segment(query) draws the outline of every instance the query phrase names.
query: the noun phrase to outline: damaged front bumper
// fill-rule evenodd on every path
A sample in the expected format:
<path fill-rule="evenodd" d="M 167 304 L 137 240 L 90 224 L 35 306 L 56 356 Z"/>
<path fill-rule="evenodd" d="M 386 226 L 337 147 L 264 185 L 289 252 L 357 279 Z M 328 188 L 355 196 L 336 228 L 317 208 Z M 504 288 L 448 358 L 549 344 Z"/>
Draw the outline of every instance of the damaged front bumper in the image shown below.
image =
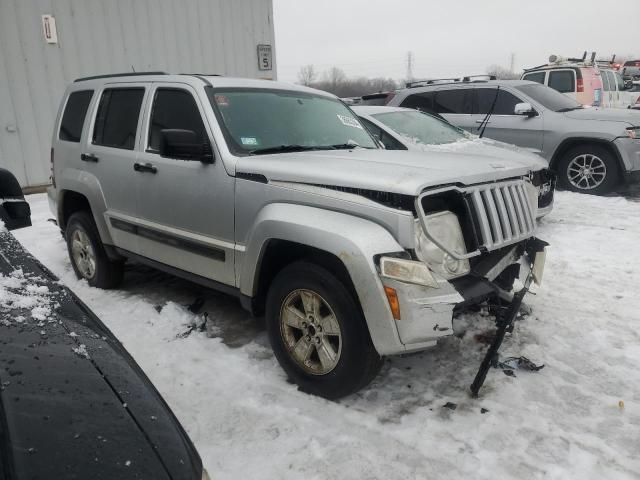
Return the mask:
<path fill-rule="evenodd" d="M 473 266 L 469 274 L 453 280 L 438 279 L 438 288 L 433 288 L 410 284 L 386 278 L 381 279 L 384 286 L 395 290 L 400 306 L 400 318 L 395 323 L 403 348 L 396 353 L 404 353 L 421 350 L 434 346 L 439 338 L 453 334 L 452 320 L 455 313 L 493 298 L 499 298 L 510 302 L 513 295 L 511 291 L 515 279 L 520 277 L 521 271 L 526 276 L 532 269 L 537 279 L 541 280 L 545 258 L 544 254 L 528 254 L 529 247 L 534 245 L 539 246 L 540 242 L 536 237 L 512 246 L 483 255 Z"/>

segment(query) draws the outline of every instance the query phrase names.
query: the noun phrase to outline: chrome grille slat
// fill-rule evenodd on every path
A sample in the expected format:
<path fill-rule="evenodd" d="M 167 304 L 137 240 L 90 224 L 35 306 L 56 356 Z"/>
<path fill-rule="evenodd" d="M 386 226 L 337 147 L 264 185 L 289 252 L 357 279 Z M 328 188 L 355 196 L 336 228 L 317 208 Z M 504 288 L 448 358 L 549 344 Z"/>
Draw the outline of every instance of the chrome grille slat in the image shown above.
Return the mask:
<path fill-rule="evenodd" d="M 517 219 L 515 207 L 513 200 L 510 194 L 508 187 L 505 186 L 500 188 L 504 198 L 507 205 L 507 209 L 509 216 L 509 220 L 514 237 L 518 238 L 521 234 Z"/>
<path fill-rule="evenodd" d="M 504 236 L 505 241 L 510 241 L 513 236 L 511 226 L 511 221 L 507 212 L 506 206 L 503 198 L 502 189 L 498 188 L 493 190 L 493 194 L 496 201 L 499 214 L 502 221 L 502 225 L 504 230 L 505 238 Z"/>
<path fill-rule="evenodd" d="M 488 210 L 488 214 L 491 225 L 492 232 L 495 243 L 503 243 L 502 226 L 498 214 L 497 210 L 491 190 L 483 190 L 482 195 L 485 201 L 485 205 Z"/>
<path fill-rule="evenodd" d="M 492 236 L 488 218 L 486 213 L 482 199 L 480 190 L 473 191 L 473 198 L 477 213 L 478 213 L 481 232 L 483 239 L 483 243 L 486 245 L 493 245 L 493 238 Z"/>

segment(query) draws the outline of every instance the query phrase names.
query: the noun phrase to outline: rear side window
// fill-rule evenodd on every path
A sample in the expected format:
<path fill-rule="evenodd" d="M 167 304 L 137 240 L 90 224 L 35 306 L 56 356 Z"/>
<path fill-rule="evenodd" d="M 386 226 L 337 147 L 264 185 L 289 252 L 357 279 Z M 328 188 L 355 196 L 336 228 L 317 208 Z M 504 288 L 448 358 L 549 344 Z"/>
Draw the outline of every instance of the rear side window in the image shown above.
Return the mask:
<path fill-rule="evenodd" d="M 515 115 L 515 105 L 523 101 L 508 91 L 501 89 L 500 90 L 493 88 L 480 88 L 476 90 L 477 94 L 477 105 L 473 113 L 486 115 L 490 110 L 495 100 L 495 105 L 492 114 L 497 115 Z"/>
<path fill-rule="evenodd" d="M 611 88 L 608 75 L 607 76 L 606 71 L 602 71 L 601 74 L 601 75 L 603 86 L 604 91 L 609 91 L 612 89 Z"/>
<path fill-rule="evenodd" d="M 203 123 L 198 107 L 191 93 L 184 90 L 163 88 L 156 91 L 151 117 L 151 122 L 149 132 L 148 149 L 154 151 L 159 151 L 161 138 L 161 130 L 166 129 L 181 129 L 194 131 L 204 144 L 208 142 Z"/>
<path fill-rule="evenodd" d="M 544 84 L 545 78 L 545 72 L 543 71 L 541 72 L 536 72 L 525 74 L 522 79 L 524 80 L 538 82 L 536 83 Z"/>
<path fill-rule="evenodd" d="M 414 94 L 409 96 L 402 102 L 400 106 L 407 108 L 411 108 L 426 112 L 433 112 L 433 102 L 434 92 L 425 92 L 423 93 Z"/>
<path fill-rule="evenodd" d="M 82 134 L 82 130 L 87 111 L 93 95 L 93 90 L 79 91 L 71 93 L 67 101 L 64 113 L 62 119 L 59 134 L 59 139 L 64 141 L 79 142 Z"/>
<path fill-rule="evenodd" d="M 575 72 L 568 70 L 563 70 L 559 71 L 553 71 L 549 72 L 548 86 L 556 90 L 561 93 L 568 93 L 575 92 L 576 88 L 575 83 Z"/>
<path fill-rule="evenodd" d="M 437 113 L 444 114 L 472 114 L 472 105 L 471 96 L 472 90 L 466 89 L 453 89 L 451 90 L 440 90 L 436 92 L 434 100 L 434 108 Z"/>
<path fill-rule="evenodd" d="M 118 88 L 104 90 L 100 100 L 93 133 L 93 144 L 116 148 L 133 150 L 135 143 L 136 133 L 141 106 L 144 95 L 144 88 Z"/>

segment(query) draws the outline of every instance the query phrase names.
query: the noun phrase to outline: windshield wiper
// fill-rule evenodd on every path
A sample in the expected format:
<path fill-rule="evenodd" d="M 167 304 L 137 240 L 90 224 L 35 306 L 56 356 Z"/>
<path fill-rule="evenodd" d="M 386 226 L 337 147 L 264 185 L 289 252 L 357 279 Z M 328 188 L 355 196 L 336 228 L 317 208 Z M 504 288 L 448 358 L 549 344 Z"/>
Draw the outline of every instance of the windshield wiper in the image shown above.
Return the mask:
<path fill-rule="evenodd" d="M 556 110 L 556 112 L 561 113 L 563 113 L 575 110 L 581 109 L 584 107 L 580 106 L 577 106 L 573 107 L 567 107 Z"/>
<path fill-rule="evenodd" d="M 252 150 L 248 152 L 253 155 L 276 153 L 299 152 L 317 150 L 322 148 L 320 147 L 314 146 L 294 145 L 283 145 Z"/>
<path fill-rule="evenodd" d="M 329 146 L 333 149 L 341 150 L 344 149 L 365 148 L 369 148 L 367 147 L 363 147 L 357 144 L 351 143 L 347 143 L 343 144 L 336 144 Z"/>

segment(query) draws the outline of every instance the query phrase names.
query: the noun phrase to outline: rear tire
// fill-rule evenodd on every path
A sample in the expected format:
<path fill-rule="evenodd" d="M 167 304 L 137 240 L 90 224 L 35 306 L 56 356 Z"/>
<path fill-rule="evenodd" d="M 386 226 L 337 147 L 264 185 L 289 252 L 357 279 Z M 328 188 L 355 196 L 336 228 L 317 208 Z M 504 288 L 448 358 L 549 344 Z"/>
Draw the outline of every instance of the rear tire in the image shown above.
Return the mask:
<path fill-rule="evenodd" d="M 122 282 L 124 266 L 124 261 L 111 261 L 108 257 L 99 235 L 95 222 L 90 212 L 80 211 L 72 215 L 66 225 L 65 236 L 69 255 L 73 269 L 79 279 L 86 279 L 90 286 L 106 289 L 114 288 Z"/>
<path fill-rule="evenodd" d="M 598 145 L 587 144 L 572 148 L 564 154 L 558 165 L 558 178 L 563 188 L 571 191 L 596 195 L 603 195 L 608 193 L 618 186 L 620 179 L 620 173 L 618 163 L 614 155 L 607 149 Z"/>
<path fill-rule="evenodd" d="M 357 391 L 367 385 L 378 374 L 383 362 L 372 343 L 364 317 L 356 301 L 342 282 L 329 271 L 313 263 L 300 261 L 284 268 L 275 278 L 267 294 L 266 317 L 267 329 L 273 350 L 281 366 L 302 391 L 330 399 L 337 399 Z"/>

